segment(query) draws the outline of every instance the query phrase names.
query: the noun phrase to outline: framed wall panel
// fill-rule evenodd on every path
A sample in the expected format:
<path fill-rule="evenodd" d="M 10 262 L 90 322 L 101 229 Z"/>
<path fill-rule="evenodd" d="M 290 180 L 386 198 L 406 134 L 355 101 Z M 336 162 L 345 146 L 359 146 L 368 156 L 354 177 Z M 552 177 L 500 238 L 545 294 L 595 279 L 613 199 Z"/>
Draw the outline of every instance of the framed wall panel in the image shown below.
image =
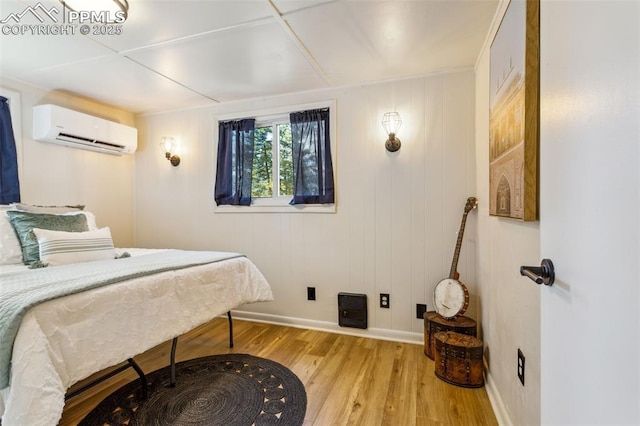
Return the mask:
<path fill-rule="evenodd" d="M 492 43 L 490 53 L 490 118 L 489 167 L 490 215 L 519 219 L 525 221 L 534 221 L 538 219 L 538 161 L 539 139 L 539 0 L 511 0 Z"/>

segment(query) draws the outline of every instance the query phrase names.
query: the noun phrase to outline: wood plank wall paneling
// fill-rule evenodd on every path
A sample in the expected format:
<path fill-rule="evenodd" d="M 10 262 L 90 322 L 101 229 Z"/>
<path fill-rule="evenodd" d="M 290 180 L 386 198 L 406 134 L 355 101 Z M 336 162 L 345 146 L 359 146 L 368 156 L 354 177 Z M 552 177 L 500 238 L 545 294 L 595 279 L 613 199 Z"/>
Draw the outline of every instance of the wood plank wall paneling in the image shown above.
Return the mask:
<path fill-rule="evenodd" d="M 443 197 L 446 197 L 444 172 L 446 172 L 443 161 L 444 151 L 443 108 L 444 89 L 441 76 L 427 81 L 425 91 L 425 112 L 426 140 L 426 149 L 424 162 L 426 171 L 426 187 L 423 196 L 426 202 L 425 229 L 425 264 L 427 295 L 426 301 L 428 309 L 433 309 L 433 300 L 431 296 L 435 284 L 447 274 L 446 261 L 449 257 L 445 248 L 445 230 L 443 226 L 444 210 Z"/>
<path fill-rule="evenodd" d="M 21 109 L 19 114 L 12 114 L 15 121 L 20 118 L 21 124 L 16 123 L 16 143 L 20 162 L 19 166 L 21 199 L 23 203 L 44 205 L 81 204 L 96 215 L 98 226 L 109 226 L 114 240 L 120 246 L 130 247 L 133 243 L 134 171 L 134 156 L 126 155 L 119 157 L 32 140 L 33 116 L 33 106 L 50 103 L 133 126 L 135 119 L 132 113 L 57 91 L 46 91 L 3 77 L 0 92 L 6 95 L 10 93 L 19 94 Z"/>
<path fill-rule="evenodd" d="M 426 264 L 425 260 L 426 238 L 426 223 L 427 201 L 426 192 L 427 182 L 426 177 L 428 172 L 426 167 L 427 143 L 422 143 L 427 140 L 426 109 L 426 103 L 424 94 L 426 90 L 424 80 L 415 80 L 411 82 L 410 97 L 410 107 L 414 117 L 419 117 L 423 119 L 413 119 L 410 125 L 410 130 L 405 137 L 412 141 L 411 146 L 412 151 L 411 160 L 410 190 L 411 194 L 415 194 L 410 219 L 412 224 L 410 254 L 409 258 L 411 272 L 410 281 L 410 290 L 414 300 L 423 300 L 426 304 L 431 304 L 426 291 Z M 409 315 L 415 315 L 413 310 L 408 310 Z"/>
<path fill-rule="evenodd" d="M 423 330 L 423 322 L 415 317 L 416 303 L 425 304 L 432 310 L 432 291 L 436 283 L 448 274 L 465 201 L 475 187 L 474 73 L 469 70 L 413 79 L 241 102 L 200 109 L 139 117 L 148 139 L 136 156 L 136 244 L 143 247 L 179 247 L 243 252 L 249 256 L 264 273 L 274 290 L 275 302 L 246 307 L 248 311 L 337 324 L 337 292 L 366 293 L 369 298 L 369 327 L 411 333 L 419 340 Z M 333 153 L 337 192 L 337 210 L 336 214 L 262 213 L 238 214 L 216 213 L 212 197 L 215 173 L 216 115 L 238 112 L 241 117 L 246 111 L 321 101 L 336 100 L 336 148 Z M 166 134 L 181 135 L 184 145 L 184 160 L 178 168 L 170 168 L 157 152 L 156 140 Z M 381 124 L 382 114 L 393 109 L 401 113 L 403 124 L 397 136 L 403 141 L 401 151 L 390 153 L 384 149 L 385 134 Z M 474 228 L 468 226 L 459 266 L 462 280 L 473 288 L 475 277 L 473 246 L 467 243 Z M 379 309 L 379 293 L 391 293 L 391 309 Z M 306 300 L 306 286 L 316 286 L 318 300 L 311 302 Z M 173 223 L 172 229 L 158 232 L 169 223 Z"/>

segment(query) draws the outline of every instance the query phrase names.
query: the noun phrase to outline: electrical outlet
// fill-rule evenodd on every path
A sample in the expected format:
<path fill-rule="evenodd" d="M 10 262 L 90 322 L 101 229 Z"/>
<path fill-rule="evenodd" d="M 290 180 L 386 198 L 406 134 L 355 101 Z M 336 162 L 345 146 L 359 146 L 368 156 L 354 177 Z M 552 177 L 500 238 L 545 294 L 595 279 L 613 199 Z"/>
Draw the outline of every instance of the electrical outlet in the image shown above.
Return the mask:
<path fill-rule="evenodd" d="M 427 310 L 427 308 L 426 304 L 417 304 L 416 307 L 416 315 L 417 319 L 424 319 L 424 315 Z"/>
<path fill-rule="evenodd" d="M 380 294 L 380 308 L 390 308 L 390 296 L 389 294 L 381 293 Z"/>
<path fill-rule="evenodd" d="M 317 300 L 316 299 L 316 291 L 315 287 L 307 287 L 307 296 L 308 300 L 313 301 Z"/>
<path fill-rule="evenodd" d="M 525 357 L 522 351 L 518 348 L 517 357 L 517 374 L 519 379 L 523 386 L 524 386 L 525 382 Z"/>

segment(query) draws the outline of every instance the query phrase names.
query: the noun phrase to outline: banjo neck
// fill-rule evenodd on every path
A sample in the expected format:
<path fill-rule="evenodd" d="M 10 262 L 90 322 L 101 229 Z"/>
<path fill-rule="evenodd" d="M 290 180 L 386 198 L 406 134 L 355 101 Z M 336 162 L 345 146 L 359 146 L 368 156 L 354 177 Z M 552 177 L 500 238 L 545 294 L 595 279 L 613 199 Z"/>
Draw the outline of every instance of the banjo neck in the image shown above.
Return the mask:
<path fill-rule="evenodd" d="M 457 266 L 460 252 L 462 244 L 463 238 L 464 229 L 466 224 L 466 220 L 468 213 L 465 212 L 463 215 L 461 224 L 457 239 L 450 271 L 449 276 L 450 279 L 458 279 L 459 275 L 457 271 Z"/>
<path fill-rule="evenodd" d="M 474 197 L 469 197 L 467 200 L 461 222 L 460 228 L 458 233 L 457 240 L 450 271 L 449 276 L 450 279 L 459 279 L 459 274 L 457 271 L 457 267 L 462 244 L 466 221 L 469 212 L 474 209 L 477 205 L 477 199 Z"/>

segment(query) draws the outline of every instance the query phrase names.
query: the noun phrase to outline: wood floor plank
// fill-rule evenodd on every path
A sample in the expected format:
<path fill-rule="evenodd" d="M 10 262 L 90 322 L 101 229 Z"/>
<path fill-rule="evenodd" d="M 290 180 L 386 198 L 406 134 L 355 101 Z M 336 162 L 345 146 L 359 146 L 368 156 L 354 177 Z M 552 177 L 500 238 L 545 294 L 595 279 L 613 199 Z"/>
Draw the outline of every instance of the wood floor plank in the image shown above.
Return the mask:
<path fill-rule="evenodd" d="M 378 391 L 381 389 L 387 389 L 391 380 L 395 343 L 388 341 L 379 341 L 372 349 L 369 357 L 365 361 L 365 368 L 363 372 L 362 382 L 358 384 L 356 397 L 354 401 L 354 408 L 346 424 L 351 425 L 375 425 L 382 424 L 383 412 L 379 407 L 384 407 L 386 400 L 386 393 Z"/>
<path fill-rule="evenodd" d="M 307 392 L 307 397 L 311 394 L 318 395 L 312 399 L 308 397 L 307 410 L 307 415 L 305 420 L 305 424 L 322 424 L 320 423 L 315 423 L 317 418 L 320 414 L 321 410 L 325 403 L 331 396 L 333 392 L 333 388 L 336 378 L 340 376 L 341 372 L 345 370 L 344 365 L 348 358 L 349 353 L 348 350 L 339 350 L 343 345 L 341 337 L 344 336 L 338 336 L 332 348 L 324 358 L 316 372 L 305 385 Z"/>
<path fill-rule="evenodd" d="M 343 339 L 336 340 L 336 352 L 345 352 L 348 354 L 341 363 L 341 372 L 333 378 L 331 391 L 327 396 L 318 415 L 315 419 L 314 424 L 321 424 L 332 425 L 348 423 L 348 419 L 354 414 L 358 413 L 361 408 L 356 402 L 358 390 L 362 388 L 362 383 L 364 379 L 366 361 L 372 350 L 358 345 L 351 344 L 342 341 Z"/>
<path fill-rule="evenodd" d="M 393 363 L 393 374 L 388 388 L 383 420 L 382 424 L 387 425 L 415 425 L 416 417 L 416 405 L 417 389 L 416 366 L 419 361 L 415 355 L 415 348 L 408 345 L 397 344 L 395 348 L 395 355 Z"/>
<path fill-rule="evenodd" d="M 434 362 L 425 356 L 421 345 L 385 341 L 247 321 L 234 320 L 234 349 L 228 347 L 228 323 L 225 317 L 216 319 L 180 337 L 176 357 L 178 361 L 222 353 L 245 353 L 270 359 L 289 367 L 305 385 L 308 403 L 304 424 L 309 426 L 360 425 L 364 426 L 387 425 L 417 426 L 432 425 L 498 425 L 484 388 L 470 389 L 450 385 L 434 377 Z M 126 383 L 137 378 L 134 372 L 128 370 L 67 401 L 60 426 L 75 425 L 105 397 Z M 145 372 L 150 372 L 168 365 L 171 342 L 166 342 L 134 358 Z"/>

